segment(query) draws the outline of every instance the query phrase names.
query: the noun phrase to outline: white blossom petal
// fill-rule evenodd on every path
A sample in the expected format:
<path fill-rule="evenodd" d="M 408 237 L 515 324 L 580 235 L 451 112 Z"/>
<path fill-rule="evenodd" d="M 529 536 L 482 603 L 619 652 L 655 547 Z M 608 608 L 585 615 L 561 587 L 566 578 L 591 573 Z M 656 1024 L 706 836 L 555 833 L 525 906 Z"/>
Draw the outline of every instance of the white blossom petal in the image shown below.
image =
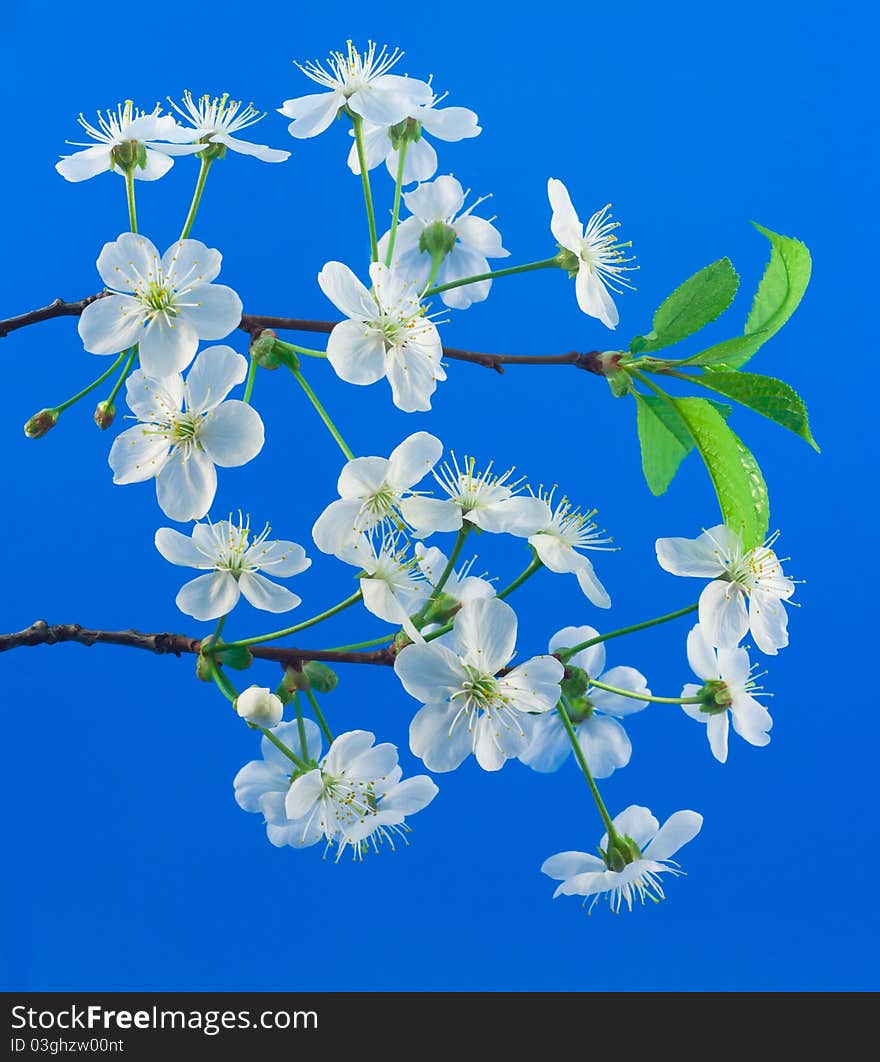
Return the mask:
<path fill-rule="evenodd" d="M 194 361 L 186 380 L 187 406 L 191 412 L 200 413 L 213 408 L 224 401 L 233 387 L 245 381 L 248 371 L 248 360 L 228 346 L 217 346 L 203 350 Z"/>
<path fill-rule="evenodd" d="M 718 648 L 735 648 L 745 635 L 749 627 L 749 621 L 745 601 L 745 593 L 738 584 L 726 581 L 716 580 L 707 585 L 700 595 L 698 615 L 706 637 Z"/>
<path fill-rule="evenodd" d="M 335 326 L 329 337 L 327 345 L 327 358 L 337 375 L 346 382 L 359 385 L 371 385 L 386 375 L 385 356 L 385 346 L 381 335 L 357 320 L 345 320 Z"/>
<path fill-rule="evenodd" d="M 252 406 L 239 400 L 228 400 L 206 414 L 199 431 L 199 439 L 211 461 L 221 467 L 238 467 L 252 460 L 262 449 L 264 442 L 264 428 L 260 416 Z"/>
<path fill-rule="evenodd" d="M 703 816 L 691 810 L 677 812 L 670 816 L 644 851 L 644 859 L 661 861 L 670 859 L 682 847 L 696 836 L 700 831 L 703 821 Z"/>
<path fill-rule="evenodd" d="M 579 255 L 584 234 L 583 226 L 573 206 L 566 186 L 559 179 L 552 178 L 548 179 L 548 195 L 552 209 L 551 232 L 558 243 L 563 247 Z"/>
<path fill-rule="evenodd" d="M 198 577 L 186 583 L 177 594 L 176 603 L 180 610 L 198 620 L 205 621 L 217 619 L 231 611 L 239 600 L 239 587 L 233 575 L 227 571 L 216 571 Z"/>
<path fill-rule="evenodd" d="M 293 609 L 301 604 L 301 598 L 284 587 L 277 584 L 255 571 L 243 571 L 238 580 L 239 588 L 242 594 L 253 607 L 273 613 L 282 613 Z"/>
<path fill-rule="evenodd" d="M 167 516 L 180 522 L 200 519 L 206 515 L 214 499 L 217 483 L 215 467 L 208 455 L 191 449 L 187 452 L 181 447 L 176 447 L 157 475 L 157 497 L 160 507 Z"/>
<path fill-rule="evenodd" d="M 78 324 L 78 332 L 85 348 L 89 353 L 106 355 L 119 353 L 135 344 L 142 334 L 144 316 L 139 302 L 131 296 L 112 294 L 88 304 L 81 315 Z"/>
<path fill-rule="evenodd" d="M 167 439 L 150 430 L 149 426 L 139 424 L 121 433 L 113 442 L 108 459 L 113 472 L 113 482 L 117 484 L 125 484 L 144 481 L 158 475 L 164 466 L 168 456 L 169 446 Z"/>

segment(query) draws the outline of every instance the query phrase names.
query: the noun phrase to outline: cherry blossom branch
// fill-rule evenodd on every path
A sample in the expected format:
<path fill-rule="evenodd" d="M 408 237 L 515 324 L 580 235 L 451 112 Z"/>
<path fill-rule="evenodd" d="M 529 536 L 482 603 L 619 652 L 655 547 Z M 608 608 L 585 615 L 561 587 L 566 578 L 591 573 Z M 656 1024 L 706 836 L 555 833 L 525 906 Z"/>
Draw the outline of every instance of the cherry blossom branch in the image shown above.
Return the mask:
<path fill-rule="evenodd" d="M 555 355 L 517 355 L 480 352 L 453 347 L 443 347 L 443 353 L 445 358 L 481 365 L 503 374 L 503 365 L 570 365 L 600 375 L 605 375 L 601 364 L 599 351 L 581 352 L 573 351 Z M 69 302 L 58 299 L 46 306 L 0 321 L 0 338 L 7 336 L 12 331 L 58 317 L 79 316 L 88 305 L 110 293 L 103 291 L 77 301 Z M 329 334 L 338 322 L 275 316 L 244 314 L 238 326 L 255 340 L 264 329 Z"/>
<path fill-rule="evenodd" d="M 150 651 L 159 655 L 198 655 L 201 648 L 201 639 L 174 633 L 145 633 L 134 630 L 109 631 L 85 628 L 77 624 L 48 624 L 40 619 L 25 630 L 7 634 L 0 634 L 0 653 L 24 646 L 51 645 L 68 642 L 91 646 L 97 644 L 110 644 Z M 315 660 L 333 663 L 347 663 L 392 666 L 396 652 L 391 647 L 365 652 L 307 649 L 284 647 L 254 646 L 250 651 L 255 658 L 277 662 L 285 666 L 295 667 L 303 661 Z"/>

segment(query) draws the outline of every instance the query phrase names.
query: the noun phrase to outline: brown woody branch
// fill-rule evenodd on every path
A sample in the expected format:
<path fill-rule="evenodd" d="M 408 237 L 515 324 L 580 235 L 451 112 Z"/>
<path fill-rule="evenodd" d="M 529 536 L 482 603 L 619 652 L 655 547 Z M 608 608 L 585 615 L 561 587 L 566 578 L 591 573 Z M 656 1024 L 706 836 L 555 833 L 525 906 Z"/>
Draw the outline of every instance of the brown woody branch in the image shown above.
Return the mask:
<path fill-rule="evenodd" d="M 7 634 L 0 634 L 0 653 L 24 646 L 48 645 L 69 642 L 90 646 L 97 644 L 116 645 L 145 650 L 161 655 L 199 655 L 202 640 L 181 634 L 165 633 L 145 633 L 134 630 L 108 631 L 85 628 L 77 624 L 63 624 L 49 625 L 41 619 L 23 630 Z M 249 649 L 255 658 L 273 661 L 287 667 L 298 667 L 303 661 L 316 660 L 334 663 L 351 663 L 389 666 L 394 663 L 394 649 L 386 648 L 370 651 L 349 651 L 319 650 L 256 645 Z"/>
<path fill-rule="evenodd" d="M 512 355 L 477 352 L 451 347 L 443 347 L 445 358 L 481 365 L 500 373 L 504 372 L 504 365 L 570 365 L 604 376 L 600 366 L 599 352 L 580 353 L 575 351 L 557 355 Z M 68 302 L 58 299 L 44 307 L 0 321 L 0 338 L 20 328 L 58 317 L 79 316 L 89 304 L 105 296 L 108 292 L 99 292 L 78 301 Z M 323 333 L 330 333 L 338 322 L 271 316 L 244 314 L 238 326 L 255 340 L 264 329 Z"/>

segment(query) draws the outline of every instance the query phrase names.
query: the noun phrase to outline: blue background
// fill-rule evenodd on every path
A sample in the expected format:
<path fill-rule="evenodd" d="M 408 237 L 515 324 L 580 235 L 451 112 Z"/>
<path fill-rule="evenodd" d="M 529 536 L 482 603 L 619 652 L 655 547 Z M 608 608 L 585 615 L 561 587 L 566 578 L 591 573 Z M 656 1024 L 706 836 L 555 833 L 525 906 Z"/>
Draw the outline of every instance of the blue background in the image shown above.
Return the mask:
<path fill-rule="evenodd" d="M 576 5 L 545 1 L 537 14 L 492 1 L 456 12 L 385 3 L 376 15 L 341 16 L 291 4 L 180 6 L 160 19 L 104 0 L 92 0 L 86 15 L 68 5 L 15 3 L 0 16 L 3 135 L 3 316 L 99 287 L 93 262 L 102 243 L 126 228 L 122 180 L 110 175 L 68 185 L 52 170 L 77 117 L 130 96 L 144 105 L 188 89 L 244 96 L 271 113 L 253 138 L 295 152 L 283 167 L 233 155 L 214 168 L 194 234 L 224 251 L 223 275 L 253 312 L 332 316 L 313 278 L 328 258 L 363 266 L 366 240 L 358 182 L 343 165 L 349 142 L 341 124 L 313 141 L 292 142 L 275 107 L 311 86 L 290 64 L 371 36 L 406 48 L 404 66 L 478 112 L 485 131 L 479 140 L 440 147 L 442 167 L 491 200 L 513 262 L 550 255 L 546 177 L 564 178 L 584 215 L 610 199 L 640 259 L 639 291 L 619 298 L 622 322 L 616 336 L 580 314 L 562 273 L 499 281 L 489 301 L 449 318 L 446 343 L 493 351 L 546 353 L 627 343 L 670 288 L 708 262 L 728 253 L 743 276 L 741 299 L 707 339 L 739 330 L 769 250 L 748 219 L 806 240 L 814 255 L 814 280 L 798 314 L 752 365 L 792 382 L 806 397 L 823 455 L 756 415 L 737 409 L 732 422 L 762 461 L 791 574 L 807 579 L 791 617 L 792 646 L 766 664 L 776 726 L 764 751 L 734 740 L 726 767 L 711 759 L 703 731 L 675 709 L 656 705 L 632 720 L 633 762 L 602 787 L 613 810 L 644 802 L 661 818 L 688 806 L 705 813 L 704 831 L 682 854 L 688 877 L 670 881 L 667 902 L 616 918 L 602 906 L 588 920 L 574 899 L 551 900 L 552 884 L 538 869 L 554 851 L 595 846 L 602 828 L 573 764 L 547 778 L 514 763 L 490 776 L 472 763 L 439 779 L 441 796 L 414 820 L 411 847 L 354 864 L 269 846 L 258 818 L 237 809 L 230 782 L 259 745 L 214 690 L 193 680 L 193 662 L 106 648 L 25 648 L 3 658 L 4 987 L 20 989 L 847 989 L 877 987 L 875 766 L 878 729 L 873 665 L 875 506 L 865 482 L 875 465 L 872 392 L 859 379 L 860 339 L 873 331 L 875 140 L 867 115 L 874 41 L 870 26 L 802 4 Z M 543 651 L 547 635 L 565 624 L 623 625 L 694 601 L 700 585 L 661 573 L 652 554 L 657 535 L 692 535 L 717 519 L 705 470 L 691 456 L 665 498 L 653 499 L 642 482 L 631 403 L 613 400 L 600 379 L 565 368 L 511 369 L 503 376 L 454 362 L 429 415 L 395 411 L 386 385 L 353 389 L 311 362 L 305 368 L 357 453 L 385 453 L 411 430 L 432 429 L 454 450 L 495 457 L 598 508 L 623 551 L 596 561 L 615 602 L 610 616 L 590 607 L 571 577 L 542 575 L 517 594 L 521 654 Z M 56 320 L 3 339 L 2 490 L 6 544 L 0 628 L 14 631 L 36 620 L 208 633 L 173 605 L 185 572 L 165 563 L 151 545 L 162 519 L 151 485 L 114 487 L 105 459 L 113 433 L 94 429 L 89 399 L 40 442 L 25 440 L 20 426 L 33 411 L 67 397 L 107 364 L 81 352 L 73 320 Z M 214 516 L 240 506 L 305 544 L 315 515 L 332 496 L 340 456 L 289 376 L 261 373 L 255 391 L 269 443 L 249 467 L 222 473 Z M 412 703 L 388 672 L 347 670 L 326 708 L 336 729 L 364 726 L 399 744 L 408 774 L 419 766 L 405 746 Z M 609 645 L 609 662 L 640 666 L 655 692 L 674 694 L 687 679 L 686 621 Z M 183 158 L 159 184 L 139 186 L 140 227 L 163 248 L 177 236 L 196 168 Z M 321 557 L 296 583 L 306 616 L 350 592 L 351 569 Z M 481 539 L 480 560 L 506 581 L 524 565 L 521 542 Z M 383 630 L 371 616 L 349 612 L 309 642 L 334 645 Z M 272 621 L 242 605 L 230 628 L 242 636 Z M 373 184 L 383 213 L 392 183 L 378 170 Z M 252 677 L 276 681 L 268 665 Z"/>

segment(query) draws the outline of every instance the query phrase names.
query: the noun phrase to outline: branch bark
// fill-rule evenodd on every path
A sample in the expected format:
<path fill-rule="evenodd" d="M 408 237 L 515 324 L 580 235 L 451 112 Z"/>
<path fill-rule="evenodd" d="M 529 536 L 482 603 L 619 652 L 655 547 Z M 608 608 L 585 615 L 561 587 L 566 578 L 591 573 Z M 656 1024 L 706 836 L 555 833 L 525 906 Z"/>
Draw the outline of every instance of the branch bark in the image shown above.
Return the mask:
<path fill-rule="evenodd" d="M 110 644 L 150 651 L 156 654 L 181 656 L 185 654 L 198 655 L 202 640 L 181 634 L 167 633 L 145 633 L 134 630 L 107 631 L 86 628 L 76 624 L 62 624 L 50 625 L 40 619 L 29 627 L 17 632 L 0 635 L 0 653 L 24 646 L 50 645 L 69 642 L 90 646 L 97 644 Z M 287 667 L 296 667 L 304 661 L 317 660 L 332 663 L 349 663 L 388 666 L 394 665 L 394 649 L 386 648 L 370 651 L 342 651 L 276 647 L 257 645 L 250 649 L 255 658 L 273 661 Z"/>
<path fill-rule="evenodd" d="M 555 355 L 514 355 L 479 352 L 445 346 L 442 351 L 447 359 L 477 364 L 503 374 L 505 365 L 570 365 L 603 376 L 597 351 L 582 353 L 576 351 Z M 88 305 L 109 293 L 103 291 L 73 302 L 58 299 L 44 307 L 0 321 L 0 339 L 18 329 L 58 317 L 79 316 Z M 338 322 L 262 315 L 244 314 L 238 326 L 255 340 L 263 329 L 320 333 L 329 334 Z"/>

